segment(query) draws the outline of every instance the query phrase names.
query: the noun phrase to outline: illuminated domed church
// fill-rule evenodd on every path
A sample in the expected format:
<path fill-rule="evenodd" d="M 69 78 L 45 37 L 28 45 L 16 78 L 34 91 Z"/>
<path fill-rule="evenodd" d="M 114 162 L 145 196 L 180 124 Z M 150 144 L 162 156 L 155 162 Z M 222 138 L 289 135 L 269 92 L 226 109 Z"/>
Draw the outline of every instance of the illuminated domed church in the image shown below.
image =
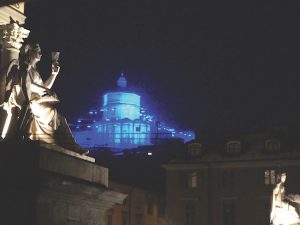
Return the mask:
<path fill-rule="evenodd" d="M 194 139 L 194 132 L 190 131 L 177 131 L 164 125 L 164 123 L 153 122 L 153 116 L 149 115 L 146 115 L 141 104 L 141 96 L 127 89 L 127 81 L 123 73 L 122 73 L 117 81 L 118 89 L 104 93 L 102 108 L 90 110 L 88 115 L 79 119 L 72 129 L 74 136 L 78 143 L 84 147 L 102 147 L 102 146 L 120 149 L 128 148 L 132 148 L 145 145 L 152 145 L 157 143 L 157 139 L 176 138 L 180 138 L 185 142 Z M 100 111 L 102 114 L 100 119 L 99 117 Z"/>
<path fill-rule="evenodd" d="M 150 125 L 149 121 L 143 120 L 141 116 L 141 97 L 135 93 L 127 92 L 126 89 L 127 83 L 126 79 L 122 73 L 120 78 L 118 79 L 117 83 L 120 89 L 119 91 L 110 92 L 106 93 L 103 97 L 103 108 L 102 106 L 103 115 L 102 120 L 99 124 L 98 128 L 99 138 L 100 138 L 106 141 L 107 145 L 112 146 L 127 146 L 127 147 L 139 145 L 150 145 Z"/>

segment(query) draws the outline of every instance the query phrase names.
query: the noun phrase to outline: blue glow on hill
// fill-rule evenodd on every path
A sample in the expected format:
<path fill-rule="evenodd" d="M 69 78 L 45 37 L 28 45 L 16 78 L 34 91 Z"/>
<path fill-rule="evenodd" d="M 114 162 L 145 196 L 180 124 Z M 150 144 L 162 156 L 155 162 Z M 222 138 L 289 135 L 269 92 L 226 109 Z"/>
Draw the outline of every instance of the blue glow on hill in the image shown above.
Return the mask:
<path fill-rule="evenodd" d="M 154 116 L 147 114 L 146 110 L 141 105 L 141 97 L 135 93 L 130 92 L 126 89 L 127 81 L 122 73 L 118 81 L 119 89 L 120 90 L 107 92 L 103 97 L 103 103 L 101 109 L 94 109 L 89 111 L 87 115 L 79 119 L 75 125 L 71 126 L 76 141 L 83 147 L 87 148 L 104 146 L 119 149 L 132 148 L 140 146 L 157 144 L 165 139 L 176 138 L 181 139 L 185 142 L 195 139 L 195 135 L 193 131 L 178 131 L 175 129 L 167 126 L 162 122 L 154 120 Z M 99 117 L 102 111 L 102 118 Z"/>

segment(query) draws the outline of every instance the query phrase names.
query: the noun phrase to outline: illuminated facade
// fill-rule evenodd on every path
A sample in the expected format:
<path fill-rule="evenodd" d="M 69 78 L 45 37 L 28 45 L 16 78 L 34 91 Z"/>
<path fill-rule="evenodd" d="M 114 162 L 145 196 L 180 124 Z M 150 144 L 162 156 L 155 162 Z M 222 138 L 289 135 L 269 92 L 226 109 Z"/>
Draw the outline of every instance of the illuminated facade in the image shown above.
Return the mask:
<path fill-rule="evenodd" d="M 119 88 L 115 91 L 111 91 L 103 95 L 103 102 L 101 110 L 94 109 L 89 112 L 88 116 L 80 119 L 77 122 L 72 128 L 74 136 L 78 143 L 84 147 L 100 147 L 102 146 L 114 148 L 132 148 L 140 146 L 156 144 L 158 139 L 175 138 L 180 138 L 184 141 L 189 141 L 194 139 L 195 134 L 191 131 L 177 131 L 174 129 L 163 125 L 164 123 L 153 122 L 153 116 L 145 114 L 145 110 L 141 107 L 141 96 L 128 90 L 126 79 L 122 73 L 117 82 Z M 103 117 L 99 118 L 100 110 Z"/>
<path fill-rule="evenodd" d="M 119 92 L 112 92 L 106 93 L 103 97 L 103 105 L 102 109 L 103 113 L 102 121 L 100 122 L 97 130 L 101 139 L 105 140 L 109 146 L 127 146 L 129 147 L 133 145 L 150 145 L 150 124 L 140 119 L 140 96 L 134 93 L 123 92 Z"/>
<path fill-rule="evenodd" d="M 186 158 L 171 160 L 164 166 L 166 170 L 166 214 L 169 224 L 176 225 L 189 224 L 194 225 L 198 224 L 209 225 L 249 225 L 258 224 L 265 225 L 270 224 L 270 217 L 272 197 L 273 190 L 276 184 L 276 177 L 283 172 L 287 173 L 286 189 L 288 194 L 298 194 L 300 187 L 299 173 L 300 167 L 299 134 L 299 130 L 292 130 L 277 129 L 273 130 L 227 138 L 222 138 L 221 141 L 216 141 L 209 143 L 202 143 L 198 141 L 193 141 L 188 144 L 186 148 Z M 285 215 L 283 224 L 288 224 L 289 215 Z M 279 211 L 283 208 L 279 207 Z M 300 206 L 298 203 L 298 210 Z"/>

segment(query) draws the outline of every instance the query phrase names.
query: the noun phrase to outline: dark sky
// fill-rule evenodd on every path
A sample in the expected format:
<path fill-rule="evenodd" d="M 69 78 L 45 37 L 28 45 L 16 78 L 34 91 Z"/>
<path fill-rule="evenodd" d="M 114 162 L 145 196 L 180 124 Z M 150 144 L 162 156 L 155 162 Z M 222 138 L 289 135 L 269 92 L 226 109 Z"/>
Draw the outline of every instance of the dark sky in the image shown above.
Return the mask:
<path fill-rule="evenodd" d="M 79 116 L 93 106 L 99 106 L 101 102 L 100 96 L 107 90 L 115 86 L 115 82 L 121 71 L 125 72 L 130 85 L 145 93 L 155 109 L 163 113 L 162 117 L 184 129 L 190 128 L 201 134 L 223 134 L 273 126 L 289 125 L 300 121 L 300 63 L 300 27 L 299 1 L 288 0 L 278 1 L 257 1 L 249 0 L 230 2 L 222 0 L 212 1 L 196 1 L 192 2 L 175 0 L 171 1 L 127 1 L 123 0 L 111 1 L 66 1 L 37 1 L 26 5 L 27 20 L 25 27 L 31 30 L 29 41 L 40 42 L 43 52 L 43 59 L 40 63 L 40 71 L 45 79 L 50 72 L 50 50 L 61 50 L 61 72 L 53 88 L 58 94 L 62 102 L 60 108 L 69 120 Z"/>

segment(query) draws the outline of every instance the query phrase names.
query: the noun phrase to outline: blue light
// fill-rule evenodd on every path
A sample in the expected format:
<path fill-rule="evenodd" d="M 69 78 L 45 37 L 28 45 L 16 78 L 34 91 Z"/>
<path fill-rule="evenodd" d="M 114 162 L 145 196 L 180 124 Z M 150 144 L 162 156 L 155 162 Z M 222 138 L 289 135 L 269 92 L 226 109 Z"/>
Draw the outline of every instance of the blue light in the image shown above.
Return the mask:
<path fill-rule="evenodd" d="M 159 133 L 160 138 L 179 138 L 184 139 L 185 142 L 191 140 L 196 135 L 191 131 L 176 131 L 175 129 L 168 126 L 162 121 L 158 121 L 158 117 L 148 114 L 147 108 L 141 107 L 141 97 L 134 93 L 118 91 L 114 92 L 108 92 L 103 95 L 103 102 L 101 110 L 102 119 L 99 122 L 96 118 L 94 121 L 93 115 L 96 115 L 99 109 L 91 109 L 88 113 L 91 117 L 78 119 L 78 124 L 74 137 L 81 140 L 83 144 L 90 145 L 85 147 L 102 146 L 106 146 L 118 148 L 130 148 L 145 145 L 152 145 L 152 139 L 156 137 Z M 122 81 L 124 74 L 122 74 L 118 82 L 119 86 L 119 90 L 126 90 L 126 79 Z M 90 129 L 80 129 L 84 123 L 85 128 L 92 128 Z M 153 152 L 146 152 L 147 155 L 151 156 Z M 94 123 L 96 129 L 92 129 Z"/>
<path fill-rule="evenodd" d="M 107 105 L 107 101 L 108 97 L 106 93 L 103 97 L 103 106 Z"/>
<path fill-rule="evenodd" d="M 132 93 L 120 92 L 109 92 L 104 95 L 103 102 L 103 107 L 104 107 L 109 104 L 132 104 L 137 106 L 140 107 L 140 96 L 136 94 Z"/>

